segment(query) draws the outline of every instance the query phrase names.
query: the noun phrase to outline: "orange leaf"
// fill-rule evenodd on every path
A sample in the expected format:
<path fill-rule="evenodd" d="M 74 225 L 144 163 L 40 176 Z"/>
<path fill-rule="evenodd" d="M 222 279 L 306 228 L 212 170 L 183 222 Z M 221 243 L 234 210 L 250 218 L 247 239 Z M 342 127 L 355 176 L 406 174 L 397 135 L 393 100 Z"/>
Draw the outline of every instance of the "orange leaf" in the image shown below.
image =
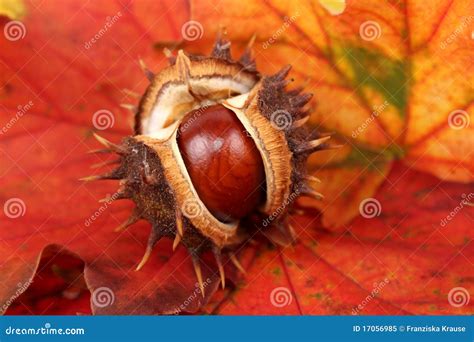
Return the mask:
<path fill-rule="evenodd" d="M 334 16 L 317 0 L 284 1 L 271 0 L 246 4 L 236 0 L 218 1 L 195 1 L 192 16 L 204 26 L 204 40 L 211 40 L 220 27 L 226 27 L 230 40 L 245 43 L 252 34 L 257 34 L 256 51 L 257 64 L 267 72 L 274 72 L 284 64 L 292 64 L 294 78 L 315 94 L 315 110 L 312 117 L 313 124 L 321 130 L 335 132 L 335 138 L 353 151 L 345 153 L 347 160 L 329 158 L 321 162 L 314 161 L 314 168 L 319 172 L 322 182 L 318 190 L 326 195 L 328 203 L 313 203 L 324 212 L 323 224 L 334 227 L 349 222 L 356 212 L 360 197 L 370 195 L 388 172 L 391 161 L 402 158 L 414 168 L 429 172 L 443 179 L 467 182 L 474 181 L 474 136 L 471 124 L 474 95 L 472 88 L 473 69 L 472 52 L 472 4 L 468 1 L 444 0 L 428 5 L 423 0 L 402 2 L 378 1 L 348 1 L 344 13 Z"/>
<path fill-rule="evenodd" d="M 206 312 L 217 314 L 302 314 L 307 315 L 326 314 L 392 315 L 409 314 L 474 314 L 474 303 L 468 299 L 474 290 L 474 270 L 472 263 L 474 257 L 472 223 L 474 209 L 466 204 L 467 197 L 474 200 L 474 193 L 462 195 L 466 188 L 461 184 L 441 182 L 434 177 L 409 169 L 397 163 L 386 181 L 360 215 L 342 231 L 337 233 L 323 229 L 315 217 L 305 217 L 296 221 L 294 226 L 300 241 L 296 246 L 280 250 L 260 245 L 247 251 L 244 259 L 247 270 L 247 277 L 236 289 L 220 295 L 205 308 Z"/>
<path fill-rule="evenodd" d="M 45 248 L 54 244 L 79 255 L 85 262 L 87 285 L 94 300 L 94 290 L 101 287 L 113 288 L 112 283 L 105 284 L 110 258 L 123 267 L 114 269 L 115 281 L 120 281 L 122 289 L 130 291 L 123 295 L 117 290 L 116 306 L 93 306 L 100 312 L 117 310 L 126 298 L 139 311 L 143 297 L 156 295 L 164 285 L 152 283 L 154 275 L 167 265 L 168 257 L 159 259 L 158 250 L 153 254 L 153 261 L 139 273 L 133 271 L 144 252 L 148 227 L 144 224 L 136 226 L 132 232 L 113 233 L 113 228 L 125 220 L 132 208 L 129 203 L 111 205 L 97 201 L 116 191 L 117 184 L 101 184 L 99 192 L 77 180 L 91 173 L 90 165 L 104 161 L 101 157 L 87 155 L 87 151 L 97 148 L 97 143 L 92 136 L 94 130 L 107 128 L 106 137 L 116 141 L 132 133 L 130 126 L 132 119 L 131 114 L 119 107 L 120 103 L 130 101 L 130 97 L 122 92 L 123 87 L 141 94 L 148 83 L 139 66 L 138 57 L 143 58 L 153 68 L 161 69 L 166 62 L 156 44 L 175 42 L 181 39 L 180 27 L 184 21 L 189 19 L 189 7 L 186 2 L 164 1 L 149 3 L 95 1 L 84 5 L 75 2 L 61 3 L 28 3 L 26 16 L 16 30 L 0 35 L 0 109 L 1 117 L 0 148 L 2 181 L 1 197 L 3 209 L 0 238 L 1 273 L 0 294 L 0 313 L 26 289 L 38 268 L 40 257 Z M 180 283 L 183 290 L 151 307 L 157 314 L 168 308 L 164 305 L 179 306 L 184 300 L 177 296 L 186 290 L 190 292 L 195 290 L 195 279 L 185 272 L 191 265 L 191 260 L 179 253 L 173 256 L 175 271 L 172 279 L 159 278 L 167 284 Z M 105 121 L 94 120 L 94 113 L 105 113 Z M 2 29 L 12 22 L 1 16 L 0 21 Z M 209 278 L 208 269 L 203 266 L 204 279 Z M 216 281 L 209 281 L 209 296 Z M 18 291 L 17 284 L 27 284 Z M 131 293 L 141 295 L 134 298 Z M 190 305 L 189 310 L 197 310 Z"/>
<path fill-rule="evenodd" d="M 24 297 L 18 298 L 33 278 L 45 273 L 40 257 L 53 248 L 78 255 L 84 263 L 84 278 L 91 297 L 92 312 L 102 314 L 125 313 L 146 314 L 195 312 L 212 299 L 205 310 L 220 313 L 350 313 L 371 291 L 374 282 L 389 281 L 360 313 L 471 313 L 472 304 L 456 308 L 447 301 L 449 291 L 459 286 L 472 293 L 470 208 L 466 208 L 450 222 L 448 235 L 438 223 L 460 204 L 460 193 L 468 193 L 464 184 L 440 183 L 437 179 L 392 163 L 401 157 L 409 164 L 448 179 L 472 181 L 472 128 L 461 120 L 472 113 L 472 95 L 462 78 L 473 72 L 463 48 L 465 28 L 448 42 L 447 38 L 455 29 L 456 17 L 469 13 L 462 2 L 432 4 L 429 9 L 409 3 L 407 8 L 389 3 L 348 3 L 343 14 L 333 17 L 344 8 L 327 6 L 329 1 L 244 3 L 230 1 L 189 3 L 169 0 L 153 2 L 95 1 L 83 6 L 76 3 L 30 2 L 17 30 L 0 35 L 0 145 L 2 185 L 0 195 L 3 205 L 0 235 L 0 312 L 12 301 L 38 313 L 58 299 L 67 314 L 75 310 L 56 297 L 57 283 L 53 278 L 51 290 L 36 297 L 38 289 L 33 284 Z M 147 85 L 146 77 L 139 71 L 139 56 L 155 71 L 166 65 L 160 48 L 182 44 L 182 27 L 191 19 L 197 19 L 203 27 L 203 38 L 193 43 L 185 42 L 192 50 L 204 53 L 221 25 L 225 25 L 240 51 L 253 33 L 258 33 L 256 55 L 263 72 L 270 72 L 291 61 L 295 77 L 316 93 L 316 107 L 312 123 L 322 130 L 336 131 L 335 140 L 345 144 L 344 149 L 317 154 L 310 165 L 323 180 L 321 187 L 328 199 L 318 207 L 324 210 L 324 226 L 339 226 L 327 232 L 311 217 L 295 221 L 302 243 L 278 253 L 261 242 L 241 251 L 248 270 L 246 281 L 211 298 L 218 285 L 216 266 L 206 262 L 202 267 L 206 288 L 205 297 L 198 292 L 190 258 L 182 249 L 173 254 L 170 240 L 159 241 L 148 264 L 139 273 L 134 270 L 145 248 L 149 225 L 143 222 L 119 234 L 112 229 L 124 221 L 131 211 L 131 203 L 97 203 L 99 199 L 116 191 L 116 184 L 85 185 L 77 179 L 91 173 L 89 166 L 105 159 L 85 154 L 98 146 L 92 137 L 93 131 L 105 128 L 105 137 L 116 142 L 130 133 L 131 117 L 118 104 L 137 100 L 120 90 L 124 87 L 141 94 Z M 346 223 L 359 212 L 360 203 L 372 196 L 380 199 L 382 215 L 371 221 L 359 218 L 352 224 Z M 289 306 L 269 305 L 271 291 L 284 286 L 294 296 Z M 359 29 L 364 21 L 376 21 L 381 28 L 381 36 L 371 41 L 361 39 Z M 441 61 L 455 52 L 461 57 L 447 66 Z M 0 16 L 2 30 L 12 20 Z M 373 195 L 390 171 L 383 189 Z M 83 307 L 87 294 L 74 304 Z M 446 47 L 438 51 L 441 40 L 446 38 Z M 99 112 L 106 121 L 93 120 Z M 228 272 L 235 284 L 238 277 Z"/>
<path fill-rule="evenodd" d="M 66 253 L 56 246 L 44 249 L 35 277 L 32 279 L 31 284 L 18 284 L 17 293 L 27 288 L 27 290 L 17 297 L 9 307 L 5 314 L 12 315 L 24 314 L 29 315 L 45 315 L 66 314 L 70 315 L 83 314 L 90 314 L 90 294 L 87 290 L 84 282 L 83 273 L 84 263 L 76 256 Z"/>

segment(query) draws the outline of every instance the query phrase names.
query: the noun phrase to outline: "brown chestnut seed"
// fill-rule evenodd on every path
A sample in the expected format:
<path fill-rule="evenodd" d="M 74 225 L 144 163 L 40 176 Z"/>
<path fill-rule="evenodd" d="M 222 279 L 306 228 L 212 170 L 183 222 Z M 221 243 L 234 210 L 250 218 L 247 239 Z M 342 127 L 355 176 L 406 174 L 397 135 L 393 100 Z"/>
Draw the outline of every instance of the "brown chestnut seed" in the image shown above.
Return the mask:
<path fill-rule="evenodd" d="M 238 269 L 243 269 L 234 254 L 235 249 L 252 236 L 256 228 L 275 244 L 286 246 L 297 238 L 287 217 L 297 212 L 293 207 L 295 196 L 323 197 L 311 186 L 317 180 L 306 172 L 306 162 L 309 154 L 329 148 L 328 137 L 306 127 L 309 116 L 307 104 L 311 97 L 299 88 L 287 90 L 289 65 L 272 75 L 261 75 L 256 69 L 251 50 L 251 42 L 239 60 L 231 59 L 230 42 L 218 38 L 209 57 L 197 56 L 179 50 L 176 56 L 167 56 L 171 65 L 155 74 L 140 63 L 151 83 L 137 106 L 125 105 L 135 113 L 135 133 L 118 145 L 96 135 L 97 140 L 106 147 L 96 153 L 112 152 L 118 154 L 117 168 L 103 174 L 82 178 L 86 181 L 105 179 L 120 180 L 120 189 L 108 200 L 131 199 L 136 205 L 131 215 L 119 228 L 124 229 L 141 219 L 150 222 L 151 230 L 144 255 L 136 270 L 141 269 L 152 253 L 154 246 L 163 237 L 174 238 L 173 249 L 183 244 L 191 255 L 198 282 L 203 296 L 204 291 L 199 255 L 210 249 L 214 253 L 223 288 L 226 282 L 221 254 L 226 254 Z M 187 209 L 197 208 L 196 213 Z"/>
<path fill-rule="evenodd" d="M 184 162 L 198 194 L 204 204 L 215 217 L 223 222 L 241 219 L 257 209 L 265 199 L 265 176 L 263 162 L 259 152 L 254 142 L 234 113 L 222 105 L 219 104 L 190 111 L 184 118 L 179 128 L 178 143 Z"/>

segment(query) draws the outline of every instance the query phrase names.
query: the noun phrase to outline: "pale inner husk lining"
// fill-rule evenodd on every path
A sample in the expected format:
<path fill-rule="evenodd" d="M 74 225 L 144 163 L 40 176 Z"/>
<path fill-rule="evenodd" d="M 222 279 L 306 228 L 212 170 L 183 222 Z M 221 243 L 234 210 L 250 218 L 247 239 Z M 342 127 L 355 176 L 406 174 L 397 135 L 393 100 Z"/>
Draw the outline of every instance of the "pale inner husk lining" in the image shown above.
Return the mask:
<path fill-rule="evenodd" d="M 196 99 L 189 93 L 187 85 L 183 83 L 175 84 L 171 83 L 164 87 L 149 116 L 143 119 L 142 124 L 143 130 L 143 134 L 158 139 L 164 139 L 170 136 L 173 129 L 166 129 L 170 124 L 170 118 L 174 116 L 177 120 L 190 111 L 201 107 L 218 103 L 230 97 L 225 95 L 221 98 L 205 99 L 210 94 L 224 92 L 228 95 L 233 94 L 243 94 L 249 92 L 253 84 L 244 84 L 232 78 L 225 78 L 213 77 L 211 78 L 190 79 L 190 85 L 194 94 L 203 98 L 203 100 Z"/>

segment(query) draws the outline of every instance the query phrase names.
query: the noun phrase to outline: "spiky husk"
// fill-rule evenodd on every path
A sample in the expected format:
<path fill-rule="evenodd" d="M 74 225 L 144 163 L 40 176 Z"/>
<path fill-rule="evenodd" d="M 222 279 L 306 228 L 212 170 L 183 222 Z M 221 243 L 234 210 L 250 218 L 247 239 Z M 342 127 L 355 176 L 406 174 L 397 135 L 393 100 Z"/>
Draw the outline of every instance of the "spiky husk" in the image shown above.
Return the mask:
<path fill-rule="evenodd" d="M 274 75 L 261 78 L 256 69 L 249 47 L 238 62 L 231 59 L 229 42 L 218 39 L 210 57 L 187 55 L 180 51 L 177 57 L 169 56 L 170 66 L 155 76 L 143 65 L 146 74 L 152 82 L 141 100 L 136 114 L 135 137 L 125 138 L 121 145 L 115 145 L 100 138 L 109 151 L 115 151 L 120 155 L 119 167 L 112 172 L 93 179 L 120 179 L 121 188 L 115 198 L 130 198 L 136 205 L 132 215 L 120 228 L 124 228 L 143 218 L 151 224 L 151 231 L 144 257 L 138 268 L 143 266 L 156 243 L 162 236 L 174 239 L 174 247 L 181 243 L 189 250 L 193 258 L 197 277 L 201 286 L 199 256 L 203 251 L 212 250 L 215 255 L 223 286 L 225 282 L 221 257 L 222 250 L 231 251 L 256 230 L 260 231 L 274 243 L 286 245 L 297 237 L 288 221 L 289 212 L 297 196 L 306 195 L 319 198 L 320 194 L 314 191 L 307 181 L 315 180 L 308 176 L 305 166 L 310 153 L 326 148 L 326 138 L 304 126 L 308 116 L 305 106 L 312 95 L 301 93 L 301 89 L 287 90 L 289 67 L 284 68 Z M 187 84 L 189 91 L 194 97 L 191 80 L 217 76 L 244 77 L 246 82 L 254 82 L 252 90 L 241 99 L 220 98 L 221 94 L 213 94 L 215 100 L 234 110 L 244 126 L 255 140 L 266 166 L 267 184 L 267 200 L 264 206 L 248 217 L 230 226 L 223 226 L 205 210 L 204 218 L 186 217 L 182 211 L 183 202 L 189 196 L 199 201 L 174 143 L 179 121 L 170 137 L 162 140 L 144 135 L 143 123 L 150 117 L 153 107 L 164 87 L 175 82 Z M 288 124 L 283 127 L 274 124 L 274 115 L 279 112 L 288 115 Z M 232 253 L 231 259 L 237 267 L 242 268 Z"/>
<path fill-rule="evenodd" d="M 186 217 L 179 214 L 176 202 L 175 194 L 167 181 L 161 160 L 155 150 L 133 137 L 128 137 L 123 140 L 121 147 L 124 151 L 121 156 L 120 166 L 110 176 L 121 179 L 121 187 L 117 194 L 120 199 L 128 198 L 134 202 L 136 206 L 131 216 L 134 221 L 143 219 L 149 222 L 152 230 L 148 245 L 153 247 L 158 240 L 163 237 L 175 238 L 179 230 L 185 231 L 180 242 L 187 247 L 192 254 L 197 254 L 210 247 L 210 242 L 195 229 Z M 182 221 L 182 228 L 178 229 L 178 220 Z"/>

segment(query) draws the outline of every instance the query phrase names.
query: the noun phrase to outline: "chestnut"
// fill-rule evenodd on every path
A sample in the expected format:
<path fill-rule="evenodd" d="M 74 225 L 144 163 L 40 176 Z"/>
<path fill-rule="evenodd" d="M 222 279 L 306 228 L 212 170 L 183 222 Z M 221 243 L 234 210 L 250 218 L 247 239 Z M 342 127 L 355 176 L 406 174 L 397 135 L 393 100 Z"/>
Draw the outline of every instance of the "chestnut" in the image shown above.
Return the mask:
<path fill-rule="evenodd" d="M 178 131 L 178 145 L 188 171 L 199 196 L 202 201 L 214 216 L 224 222 L 241 219 L 257 209 L 259 205 L 263 203 L 265 194 L 265 176 L 262 158 L 253 140 L 232 111 L 222 105 L 218 104 L 191 111 L 185 115 Z"/>
<path fill-rule="evenodd" d="M 111 179 L 120 180 L 120 190 L 109 199 L 131 199 L 136 206 L 131 215 L 118 229 L 124 229 L 142 218 L 152 224 L 145 254 L 137 269 L 142 267 L 150 256 L 155 245 L 162 237 L 174 238 L 173 249 L 182 243 L 191 254 L 199 284 L 204 291 L 199 260 L 201 253 L 210 250 L 214 253 L 223 286 L 225 279 L 221 253 L 225 252 L 238 268 L 242 269 L 232 251 L 259 231 L 276 243 L 282 243 L 282 239 L 272 237 L 271 230 L 277 228 L 279 234 L 295 238 L 287 219 L 296 198 L 301 195 L 322 198 L 310 185 L 316 179 L 308 174 L 305 165 L 309 154 L 329 147 L 326 142 L 330 138 L 306 127 L 309 116 L 306 105 L 312 96 L 297 89 L 287 90 L 289 66 L 270 76 L 262 76 L 256 69 L 249 46 L 239 60 L 232 60 L 230 53 L 230 43 L 218 39 L 210 57 L 187 55 L 180 49 L 175 57 L 168 53 L 170 65 L 155 75 L 142 64 L 144 70 L 151 83 L 137 106 L 125 105 L 135 113 L 135 131 L 133 136 L 125 138 L 121 144 L 115 144 L 101 137 L 95 136 L 106 148 L 97 152 L 113 152 L 119 155 L 118 167 L 103 175 L 88 177 L 84 180 Z"/>

